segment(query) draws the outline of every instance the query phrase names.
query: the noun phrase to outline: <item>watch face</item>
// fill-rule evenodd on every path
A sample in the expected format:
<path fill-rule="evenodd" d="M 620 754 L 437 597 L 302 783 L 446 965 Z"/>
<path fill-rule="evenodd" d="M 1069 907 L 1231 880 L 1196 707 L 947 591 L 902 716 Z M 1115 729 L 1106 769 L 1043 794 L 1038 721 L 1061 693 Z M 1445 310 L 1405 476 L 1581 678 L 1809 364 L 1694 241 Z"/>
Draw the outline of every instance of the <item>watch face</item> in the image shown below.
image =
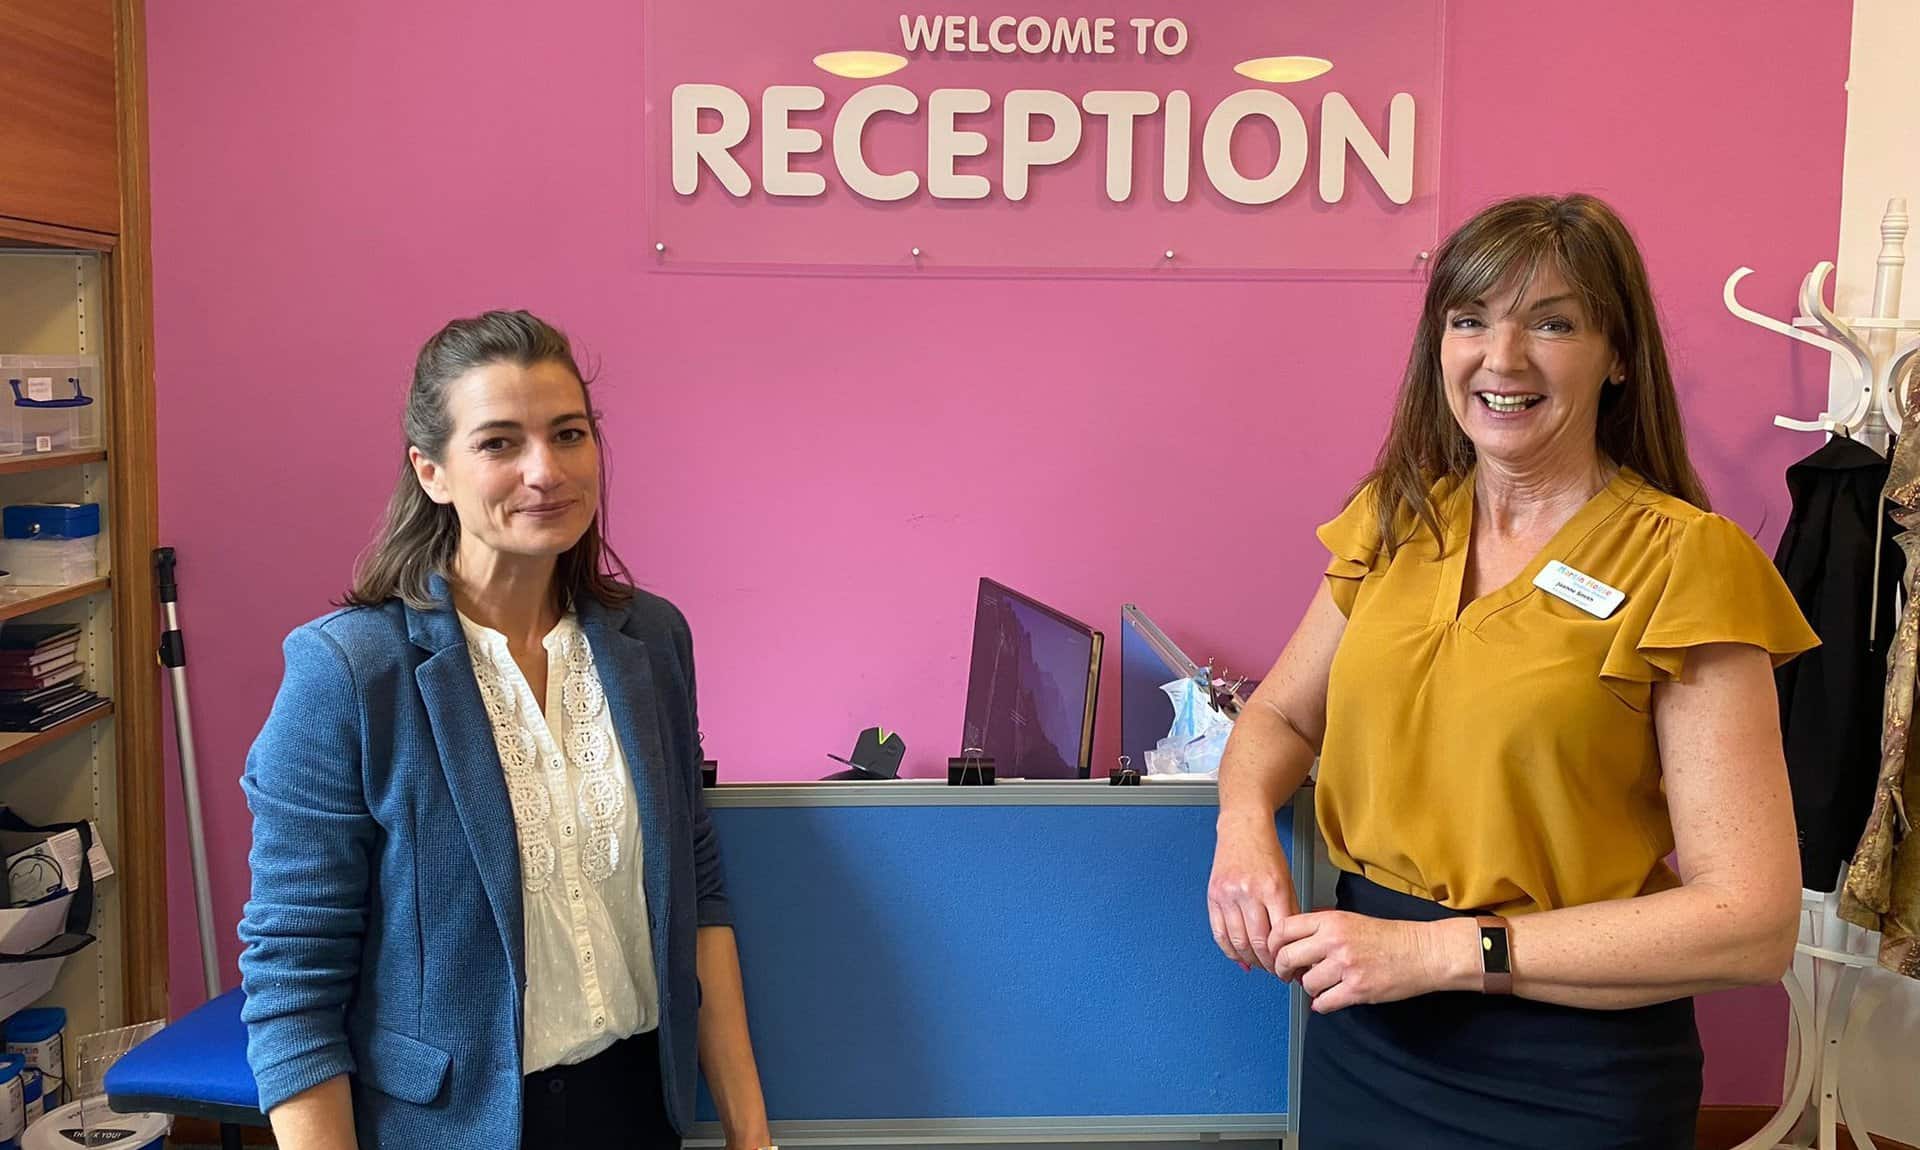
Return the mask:
<path fill-rule="evenodd" d="M 1493 927 L 1481 927 L 1481 942 L 1483 953 L 1483 968 L 1486 973 L 1510 973 L 1507 931 L 1503 928 Z"/>

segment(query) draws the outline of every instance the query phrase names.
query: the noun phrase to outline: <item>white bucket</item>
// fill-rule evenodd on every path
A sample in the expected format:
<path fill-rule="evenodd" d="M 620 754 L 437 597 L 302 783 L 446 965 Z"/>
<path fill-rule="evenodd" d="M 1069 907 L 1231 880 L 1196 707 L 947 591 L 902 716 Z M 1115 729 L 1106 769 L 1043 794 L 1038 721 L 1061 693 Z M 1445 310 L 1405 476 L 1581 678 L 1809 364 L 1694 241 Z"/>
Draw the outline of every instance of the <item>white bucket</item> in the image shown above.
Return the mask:
<path fill-rule="evenodd" d="M 95 1148 L 109 1147 L 113 1150 L 160 1150 L 172 1124 L 168 1115 L 154 1113 L 119 1114 L 110 1109 L 104 1096 L 97 1095 L 52 1110 L 30 1125 L 21 1144 L 23 1150 L 74 1150 L 81 1147 Z"/>

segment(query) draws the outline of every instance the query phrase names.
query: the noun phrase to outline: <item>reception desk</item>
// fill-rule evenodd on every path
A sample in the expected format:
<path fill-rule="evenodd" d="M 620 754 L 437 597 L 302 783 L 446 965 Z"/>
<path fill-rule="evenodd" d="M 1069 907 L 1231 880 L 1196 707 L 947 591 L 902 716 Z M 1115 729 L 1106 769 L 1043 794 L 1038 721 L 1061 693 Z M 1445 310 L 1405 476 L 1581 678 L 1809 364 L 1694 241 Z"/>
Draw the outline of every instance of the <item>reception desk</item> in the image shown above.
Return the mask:
<path fill-rule="evenodd" d="M 706 791 L 720 841 L 739 939 L 755 1046 L 776 1135 L 784 1146 L 1278 1139 L 1293 1131 L 1303 1003 L 1297 988 L 1224 959 L 1210 937 L 1205 902 L 1218 799 L 1211 781 L 1112 787 L 1102 781 L 1008 782 L 985 788 L 916 781 L 720 786 Z M 1305 906 L 1313 867 L 1310 790 L 1280 815 L 1278 829 Z M 702 1134 L 714 1135 L 712 1104 L 702 1088 Z"/>

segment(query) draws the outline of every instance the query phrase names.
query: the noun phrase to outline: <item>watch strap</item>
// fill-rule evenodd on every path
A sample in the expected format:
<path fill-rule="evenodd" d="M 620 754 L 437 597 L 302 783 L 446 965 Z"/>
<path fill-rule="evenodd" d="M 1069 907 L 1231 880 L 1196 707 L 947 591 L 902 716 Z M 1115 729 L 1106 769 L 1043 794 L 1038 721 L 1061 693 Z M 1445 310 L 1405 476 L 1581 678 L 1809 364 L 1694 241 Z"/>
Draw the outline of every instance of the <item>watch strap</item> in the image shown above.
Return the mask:
<path fill-rule="evenodd" d="M 1506 919 L 1495 915 L 1476 915 L 1476 921 L 1480 928 L 1481 955 L 1483 974 L 1482 991 L 1487 994 L 1510 996 L 1513 992 L 1513 974 L 1509 924 Z"/>

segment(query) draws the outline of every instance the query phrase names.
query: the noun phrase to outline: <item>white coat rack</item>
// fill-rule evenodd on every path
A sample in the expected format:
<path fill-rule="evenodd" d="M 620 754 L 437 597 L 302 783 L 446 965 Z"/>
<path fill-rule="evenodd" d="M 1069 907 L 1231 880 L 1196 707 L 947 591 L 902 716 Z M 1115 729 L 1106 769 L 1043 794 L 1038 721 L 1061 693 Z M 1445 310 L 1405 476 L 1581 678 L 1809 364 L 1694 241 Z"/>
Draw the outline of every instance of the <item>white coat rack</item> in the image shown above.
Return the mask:
<path fill-rule="evenodd" d="M 1741 320 L 1832 353 L 1851 382 L 1852 401 L 1811 421 L 1776 416 L 1775 425 L 1793 430 L 1837 432 L 1856 438 L 1885 453 L 1889 435 L 1900 433 L 1906 398 L 1897 393 L 1897 385 L 1920 350 L 1920 338 L 1901 339 L 1911 333 L 1920 334 L 1920 320 L 1898 319 L 1909 221 L 1906 198 L 1891 198 L 1881 223 L 1882 247 L 1878 258 L 1871 317 L 1839 317 L 1825 304 L 1825 285 L 1835 266 L 1829 261 L 1818 262 L 1803 280 L 1799 295 L 1800 313 L 1788 324 L 1743 306 L 1736 297 L 1736 287 L 1753 269 L 1738 267 L 1725 282 L 1722 298 L 1728 310 Z"/>
<path fill-rule="evenodd" d="M 1803 889 L 1803 932 L 1796 951 L 1811 971 L 1811 994 L 1797 964 L 1782 979 L 1793 1011 L 1789 1065 L 1793 1074 L 1782 1105 L 1765 1127 L 1736 1150 L 1775 1150 L 1786 1147 L 1836 1150 L 1838 1125 L 1843 1118 L 1859 1150 L 1877 1150 L 1855 1103 L 1847 1097 L 1839 1074 L 1843 1058 L 1883 999 L 1882 988 L 1871 985 L 1864 995 L 1858 993 L 1866 973 L 1877 964 L 1877 936 L 1841 922 L 1836 915 L 1837 895 Z M 1886 455 L 1892 435 L 1899 434 L 1909 411 L 1907 373 L 1920 353 L 1920 320 L 1898 319 L 1909 221 L 1905 198 L 1892 198 L 1883 217 L 1871 317 L 1837 317 L 1824 301 L 1825 284 L 1835 265 L 1820 261 L 1803 280 L 1799 295 L 1800 313 L 1788 324 L 1747 308 L 1736 299 L 1736 287 L 1753 269 L 1741 266 L 1730 275 L 1723 290 L 1724 305 L 1735 317 L 1831 353 L 1851 383 L 1850 400 L 1810 421 L 1776 416 L 1775 425 L 1793 430 L 1845 434 Z"/>

